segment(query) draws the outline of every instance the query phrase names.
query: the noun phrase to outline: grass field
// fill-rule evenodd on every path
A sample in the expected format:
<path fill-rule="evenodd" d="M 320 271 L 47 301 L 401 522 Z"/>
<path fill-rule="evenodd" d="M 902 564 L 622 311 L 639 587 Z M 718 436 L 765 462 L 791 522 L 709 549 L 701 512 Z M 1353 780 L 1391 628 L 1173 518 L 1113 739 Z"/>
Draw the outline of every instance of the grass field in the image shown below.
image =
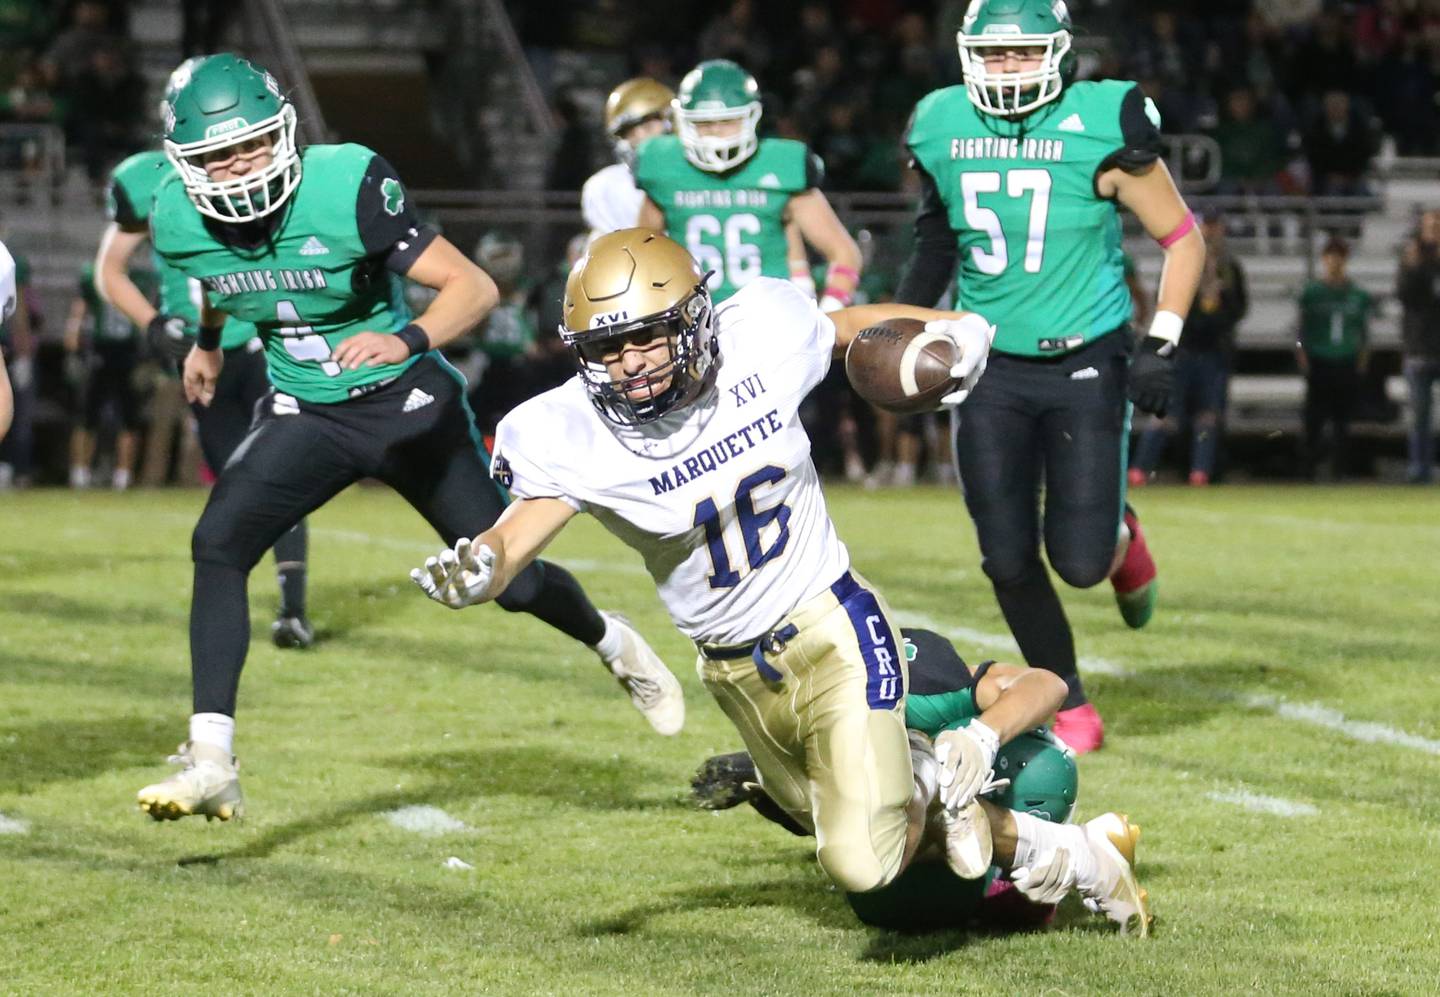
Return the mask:
<path fill-rule="evenodd" d="M 242 824 L 153 824 L 134 807 L 134 790 L 161 774 L 188 716 L 188 537 L 202 494 L 25 492 L 0 499 L 0 993 L 120 992 L 617 994 L 1228 993 L 1440 993 L 1440 501 L 1433 490 L 1233 487 L 1198 491 L 1150 489 L 1137 497 L 1162 569 L 1162 612 L 1144 633 L 1126 631 L 1105 588 L 1065 594 L 1092 690 L 1108 721 L 1109 746 L 1081 760 L 1081 818 L 1122 808 L 1145 827 L 1139 863 L 1159 920 L 1150 942 L 1128 942 L 1074 906 L 1048 934 L 899 936 L 861 927 L 818 870 L 807 844 L 739 809 L 716 816 L 690 809 L 684 796 L 696 763 L 739 742 L 695 678 L 686 642 L 669 626 L 639 563 L 589 521 L 578 522 L 552 552 L 575 569 L 600 604 L 629 613 L 683 678 L 690 710 L 684 734 L 658 739 L 589 654 L 534 624 L 490 608 L 449 614 L 413 591 L 405 572 L 436 545 L 419 519 L 387 491 L 353 489 L 312 519 L 311 607 L 324 643 L 309 653 L 276 652 L 265 639 L 275 597 L 268 560 L 251 583 L 256 640 L 242 685 L 238 742 L 250 815 Z M 834 488 L 831 506 L 859 568 L 885 590 L 903 620 L 945 628 L 968 658 L 1005 653 L 1004 633 L 959 498 L 950 492 L 870 493 Z M 401 828 L 387 815 L 403 807 L 434 807 L 429 834 Z"/>

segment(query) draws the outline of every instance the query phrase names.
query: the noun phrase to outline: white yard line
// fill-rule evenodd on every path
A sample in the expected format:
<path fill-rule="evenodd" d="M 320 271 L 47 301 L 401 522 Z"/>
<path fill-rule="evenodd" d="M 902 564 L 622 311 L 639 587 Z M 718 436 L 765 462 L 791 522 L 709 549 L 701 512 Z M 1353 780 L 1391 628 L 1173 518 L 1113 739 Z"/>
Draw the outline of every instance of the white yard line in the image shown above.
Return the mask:
<path fill-rule="evenodd" d="M 410 805 L 386 812 L 384 816 L 395 826 L 403 830 L 427 836 L 436 836 L 441 834 L 466 832 L 470 830 L 469 826 L 438 807 L 426 805 Z"/>
<path fill-rule="evenodd" d="M 0 834 L 21 835 L 28 833 L 30 828 L 29 822 L 20 818 L 9 817 L 0 813 Z"/>
<path fill-rule="evenodd" d="M 1351 719 L 1337 710 L 1318 703 L 1296 703 L 1274 695 L 1230 693 L 1206 687 L 1204 691 L 1206 695 L 1238 703 L 1248 708 L 1274 713 L 1282 718 L 1332 730 L 1356 741 L 1402 747 L 1440 756 L 1440 740 L 1428 738 L 1376 722 Z M 902 624 L 909 623 L 932 630 L 951 638 L 989 647 L 1000 648 L 1018 655 L 1018 648 L 1010 636 L 978 631 L 967 627 L 944 623 L 926 614 L 897 609 Z M 1114 677 L 1134 677 L 1136 673 L 1106 659 L 1094 657 L 1080 657 L 1079 666 L 1082 674 L 1096 674 Z M 1194 684 L 1175 676 L 1165 676 L 1165 681 L 1179 688 L 1200 688 Z"/>
<path fill-rule="evenodd" d="M 1207 799 L 1238 806 L 1249 811 L 1287 818 L 1312 817 L 1319 814 L 1319 809 L 1308 803 L 1257 793 L 1246 787 L 1241 786 L 1230 790 L 1209 792 Z"/>

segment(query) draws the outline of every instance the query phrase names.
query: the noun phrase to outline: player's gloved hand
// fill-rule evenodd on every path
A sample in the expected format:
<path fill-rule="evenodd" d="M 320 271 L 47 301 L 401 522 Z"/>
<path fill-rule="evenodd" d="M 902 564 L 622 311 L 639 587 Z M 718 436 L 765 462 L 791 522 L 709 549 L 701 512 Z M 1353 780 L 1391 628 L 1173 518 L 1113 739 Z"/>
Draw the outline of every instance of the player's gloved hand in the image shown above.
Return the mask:
<path fill-rule="evenodd" d="M 968 805 L 978 796 L 1007 784 L 1008 780 L 993 780 L 993 765 L 1000 746 L 998 735 L 980 720 L 974 720 L 968 727 L 941 732 L 934 740 L 934 751 L 939 767 L 937 778 L 941 803 L 954 814 Z"/>
<path fill-rule="evenodd" d="M 1044 860 L 1029 868 L 1016 868 L 1010 872 L 1011 880 L 1022 895 L 1036 904 L 1057 904 L 1075 887 L 1074 868 L 1067 849 L 1059 848 Z"/>
<path fill-rule="evenodd" d="M 178 365 L 183 363 L 195 341 L 195 337 L 188 331 L 184 319 L 158 312 L 147 325 L 147 341 L 154 352 L 173 361 Z"/>
<path fill-rule="evenodd" d="M 1174 388 L 1173 353 L 1176 344 L 1155 336 L 1146 336 L 1137 347 L 1129 372 L 1129 398 L 1139 410 L 1163 417 L 1168 407 Z"/>
<path fill-rule="evenodd" d="M 960 383 L 960 387 L 940 399 L 941 407 L 952 408 L 964 402 L 985 370 L 990 347 L 996 329 L 977 314 L 969 313 L 959 319 L 932 320 L 925 324 L 925 332 L 941 333 L 953 341 L 960 353 L 960 359 L 950 370 L 950 377 Z"/>
<path fill-rule="evenodd" d="M 443 550 L 439 556 L 428 558 L 423 568 L 411 570 L 411 578 L 430 598 L 452 609 L 458 609 L 484 601 L 492 597 L 490 590 L 493 579 L 496 554 L 487 544 L 473 545 L 471 539 L 461 538 L 452 549 Z"/>

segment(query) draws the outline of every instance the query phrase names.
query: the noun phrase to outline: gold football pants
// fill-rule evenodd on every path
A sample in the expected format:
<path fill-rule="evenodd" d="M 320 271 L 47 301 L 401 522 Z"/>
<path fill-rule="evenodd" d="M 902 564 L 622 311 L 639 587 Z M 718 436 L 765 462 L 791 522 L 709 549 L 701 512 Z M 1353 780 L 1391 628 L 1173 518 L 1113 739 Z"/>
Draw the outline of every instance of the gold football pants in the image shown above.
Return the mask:
<path fill-rule="evenodd" d="M 744 648 L 704 648 L 697 664 L 699 675 L 744 740 L 766 792 L 798 822 L 816 832 L 818 861 L 829 877 L 845 891 L 862 892 L 880 888 L 898 875 L 906 841 L 907 807 L 913 793 L 913 776 L 904 719 L 904 692 L 908 681 L 902 643 L 883 600 L 863 580 L 848 572 L 828 590 L 802 604 L 746 653 Z"/>

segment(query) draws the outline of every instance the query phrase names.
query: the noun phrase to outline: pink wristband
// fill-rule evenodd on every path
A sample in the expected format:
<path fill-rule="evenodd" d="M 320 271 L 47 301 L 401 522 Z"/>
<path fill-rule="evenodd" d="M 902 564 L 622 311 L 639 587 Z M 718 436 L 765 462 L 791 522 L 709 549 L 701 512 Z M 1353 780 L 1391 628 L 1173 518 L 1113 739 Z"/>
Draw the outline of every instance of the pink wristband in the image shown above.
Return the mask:
<path fill-rule="evenodd" d="M 859 273 L 854 269 L 844 265 L 838 264 L 833 264 L 826 270 L 826 281 L 828 285 L 833 277 L 838 276 L 848 277 L 854 283 L 858 283 L 859 277 Z"/>
<path fill-rule="evenodd" d="M 1186 216 L 1172 232 L 1156 241 L 1162 249 L 1169 247 L 1182 238 L 1190 231 L 1195 228 L 1196 220 L 1193 212 L 1187 210 Z"/>

